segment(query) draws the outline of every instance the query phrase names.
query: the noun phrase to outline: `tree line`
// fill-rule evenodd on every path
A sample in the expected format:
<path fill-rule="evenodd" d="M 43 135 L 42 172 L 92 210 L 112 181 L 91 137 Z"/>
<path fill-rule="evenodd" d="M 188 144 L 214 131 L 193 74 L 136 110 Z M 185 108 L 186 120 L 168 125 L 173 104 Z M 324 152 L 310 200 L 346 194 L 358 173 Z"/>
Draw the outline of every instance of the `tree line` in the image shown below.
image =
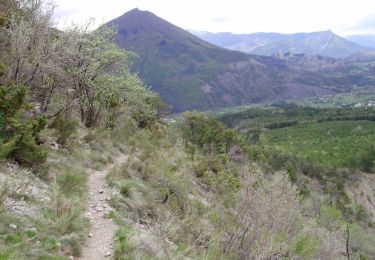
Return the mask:
<path fill-rule="evenodd" d="M 160 98 L 146 87 L 138 77 L 130 72 L 131 58 L 135 55 L 118 47 L 113 41 L 116 31 L 103 26 L 93 31 L 89 30 L 89 24 L 85 26 L 74 25 L 63 31 L 56 29 L 52 22 L 53 7 L 40 0 L 3 0 L 0 9 L 0 158 L 12 157 L 20 162 L 31 164 L 45 159 L 46 153 L 40 145 L 39 133 L 47 126 L 58 127 L 62 133 L 69 133 L 69 128 L 73 127 L 71 120 L 78 120 L 84 127 L 91 128 L 101 126 L 112 129 L 119 125 L 124 117 L 129 117 L 136 121 L 140 127 L 148 127 L 156 118 L 156 112 L 161 103 Z M 64 143 L 64 137 L 59 140 Z"/>

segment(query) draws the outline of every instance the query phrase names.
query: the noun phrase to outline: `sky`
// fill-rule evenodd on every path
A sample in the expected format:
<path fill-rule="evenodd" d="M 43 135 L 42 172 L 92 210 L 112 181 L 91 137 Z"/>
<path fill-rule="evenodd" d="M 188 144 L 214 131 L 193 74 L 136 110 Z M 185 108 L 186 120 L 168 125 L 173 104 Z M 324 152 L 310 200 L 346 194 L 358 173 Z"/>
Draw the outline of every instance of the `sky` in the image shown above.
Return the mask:
<path fill-rule="evenodd" d="M 182 28 L 201 31 L 242 33 L 265 32 L 294 33 L 299 32 L 308 32 L 330 30 L 341 35 L 364 34 L 375 34 L 375 0 L 242 0 L 133 0 L 55 0 L 56 7 L 55 12 L 55 20 L 59 28 L 63 29 L 73 23 L 84 24 L 94 17 L 96 26 L 115 18 L 134 8 L 149 11 L 166 20 Z"/>

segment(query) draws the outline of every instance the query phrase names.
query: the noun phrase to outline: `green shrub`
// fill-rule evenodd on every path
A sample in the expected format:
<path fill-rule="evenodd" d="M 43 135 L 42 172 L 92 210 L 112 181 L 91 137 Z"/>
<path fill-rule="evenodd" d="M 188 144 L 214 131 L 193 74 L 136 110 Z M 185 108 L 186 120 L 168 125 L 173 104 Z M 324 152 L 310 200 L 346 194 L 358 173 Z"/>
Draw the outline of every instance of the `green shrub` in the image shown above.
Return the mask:
<path fill-rule="evenodd" d="M 135 181 L 131 180 L 126 180 L 128 181 L 122 181 L 124 182 L 120 183 L 119 188 L 120 194 L 124 196 L 125 197 L 130 197 L 132 189 L 137 188 L 137 183 Z"/>
<path fill-rule="evenodd" d="M 194 166 L 194 170 L 195 174 L 198 178 L 200 178 L 204 177 L 206 173 L 208 168 L 208 164 L 207 161 L 202 159 L 203 160 L 199 160 L 197 164 Z"/>
<path fill-rule="evenodd" d="M 67 142 L 68 140 L 74 133 L 76 131 L 77 123 L 76 121 L 68 119 L 65 119 L 60 116 L 58 116 L 49 127 L 56 129 L 58 133 L 58 137 L 57 142 L 58 143 L 64 146 Z"/>
<path fill-rule="evenodd" d="M 12 158 L 20 163 L 30 166 L 43 163 L 45 161 L 47 154 L 46 150 L 37 143 L 37 139 L 38 135 L 46 125 L 46 121 L 43 117 L 31 116 L 29 110 L 29 105 L 25 102 L 26 88 L 22 86 L 8 83 L 8 84 L 0 87 L 0 158 Z"/>
<path fill-rule="evenodd" d="M 17 144 L 14 148 L 10 155 L 13 158 L 20 163 L 25 165 L 32 166 L 36 164 L 37 165 L 42 163 L 46 160 L 47 154 L 47 153 L 46 149 L 35 143 L 35 137 L 34 137 L 30 135 L 24 135 L 26 136 L 21 136 Z"/>
<path fill-rule="evenodd" d="M 118 259 L 132 259 L 132 253 L 133 253 L 135 249 L 130 243 L 130 239 L 132 235 L 132 232 L 129 226 L 125 225 L 123 225 L 116 231 L 115 236 L 115 258 Z"/>
<path fill-rule="evenodd" d="M 22 240 L 22 238 L 21 234 L 17 233 L 19 234 L 10 234 L 6 235 L 4 240 L 6 244 L 16 244 L 21 242 Z"/>
<path fill-rule="evenodd" d="M 235 131 L 231 129 L 227 129 L 224 124 L 220 122 L 216 119 L 212 117 L 205 116 L 205 114 L 193 111 L 191 112 L 184 112 L 184 119 L 181 126 L 182 136 L 185 142 L 186 148 L 192 151 L 192 155 L 194 155 L 194 150 L 191 146 L 196 146 L 203 152 L 207 154 L 211 154 L 216 153 L 216 154 L 225 153 L 227 154 L 232 146 L 237 143 L 237 137 Z"/>

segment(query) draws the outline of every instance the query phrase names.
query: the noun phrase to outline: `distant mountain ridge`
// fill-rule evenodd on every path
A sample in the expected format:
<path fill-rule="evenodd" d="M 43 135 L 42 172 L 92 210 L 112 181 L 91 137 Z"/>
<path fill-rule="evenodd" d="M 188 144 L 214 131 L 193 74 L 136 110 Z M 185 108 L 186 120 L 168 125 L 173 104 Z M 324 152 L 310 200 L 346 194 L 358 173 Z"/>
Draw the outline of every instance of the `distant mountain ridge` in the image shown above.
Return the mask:
<path fill-rule="evenodd" d="M 334 61 L 317 58 L 301 57 L 271 57 L 267 56 L 251 55 L 218 47 L 202 40 L 188 32 L 158 17 L 150 12 L 134 9 L 111 21 L 106 25 L 117 28 L 118 32 L 116 41 L 119 46 L 135 52 L 138 56 L 134 63 L 133 70 L 155 91 L 159 93 L 164 101 L 173 105 L 173 109 L 177 112 L 189 109 L 208 110 L 215 108 L 261 102 L 330 94 L 340 91 L 345 91 L 355 84 L 367 84 L 365 76 L 360 83 L 358 77 L 349 73 L 344 75 L 339 71 L 343 68 L 348 71 L 352 71 L 351 67 L 334 65 L 328 74 L 325 68 Z M 312 64 L 318 64 L 318 60 L 320 65 L 310 69 Z M 301 69 L 298 64 L 306 64 Z M 355 74 L 357 70 L 353 70 Z"/>
<path fill-rule="evenodd" d="M 297 53 L 302 53 L 312 55 L 318 55 L 339 58 L 345 57 L 356 53 L 368 50 L 368 48 L 355 43 L 341 37 L 328 30 L 329 31 L 325 31 L 306 33 L 287 34 L 273 33 L 261 33 L 245 34 L 217 33 L 190 31 L 202 39 L 218 46 L 232 50 L 240 51 L 251 54 L 266 55 L 272 55 L 276 53 L 284 53 L 288 52 Z"/>
<path fill-rule="evenodd" d="M 350 36 L 345 36 L 345 40 L 346 39 L 350 41 L 354 42 L 361 45 L 375 50 L 375 35 L 348 35 Z"/>

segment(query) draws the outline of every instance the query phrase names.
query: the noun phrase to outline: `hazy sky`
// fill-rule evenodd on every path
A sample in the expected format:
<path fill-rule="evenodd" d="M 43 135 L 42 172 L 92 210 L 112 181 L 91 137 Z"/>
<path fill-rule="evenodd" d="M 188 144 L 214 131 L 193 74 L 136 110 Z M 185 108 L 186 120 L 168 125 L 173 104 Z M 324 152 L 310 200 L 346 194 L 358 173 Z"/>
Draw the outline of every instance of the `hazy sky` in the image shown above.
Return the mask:
<path fill-rule="evenodd" d="M 57 7 L 55 13 L 60 29 L 72 23 L 81 23 L 88 21 L 90 17 L 94 17 L 97 24 L 111 20 L 136 7 L 142 10 L 148 10 L 176 25 L 185 29 L 202 30 L 216 32 L 227 31 L 237 33 L 270 32 L 288 33 L 317 31 L 330 29 L 341 35 L 356 34 L 375 34 L 375 0 L 243 0 L 137 0 L 55 0 Z"/>

